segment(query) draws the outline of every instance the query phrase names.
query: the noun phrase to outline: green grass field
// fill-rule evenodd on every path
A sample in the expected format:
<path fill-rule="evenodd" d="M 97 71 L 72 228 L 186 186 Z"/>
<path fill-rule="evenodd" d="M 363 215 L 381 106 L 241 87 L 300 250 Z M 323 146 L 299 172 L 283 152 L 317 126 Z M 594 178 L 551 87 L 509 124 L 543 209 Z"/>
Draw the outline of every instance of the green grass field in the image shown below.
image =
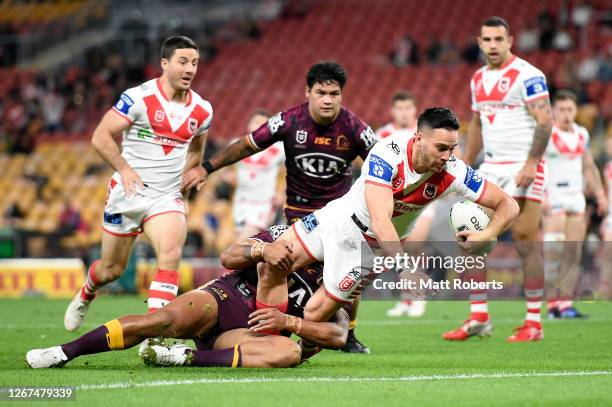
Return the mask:
<path fill-rule="evenodd" d="M 350 355 L 327 350 L 296 369 L 264 370 L 260 369 L 153 368 L 144 366 L 135 349 L 82 357 L 60 369 L 34 370 L 27 367 L 24 360 L 27 349 L 63 343 L 117 316 L 141 312 L 146 308 L 142 299 L 134 297 L 102 297 L 95 302 L 88 316 L 87 325 L 77 333 L 66 332 L 63 327 L 63 313 L 68 301 L 31 298 L 16 300 L 0 300 L 1 320 L 0 386 L 76 386 L 76 403 L 89 406 L 130 405 L 164 406 L 185 405 L 212 406 L 355 406 L 410 406 L 425 405 L 458 406 L 550 405 L 595 406 L 612 405 L 612 303 L 580 303 L 580 310 L 592 316 L 588 321 L 554 321 L 545 324 L 545 341 L 526 344 L 506 344 L 505 339 L 514 327 L 522 322 L 524 302 L 497 302 L 489 304 L 495 328 L 493 338 L 475 339 L 462 343 L 448 343 L 441 340 L 441 333 L 456 326 L 467 314 L 467 303 L 429 302 L 426 316 L 416 320 L 386 318 L 383 311 L 392 304 L 383 302 L 363 302 L 357 336 L 372 349 L 371 355 Z M 50 402 L 32 402 L 36 407 Z"/>

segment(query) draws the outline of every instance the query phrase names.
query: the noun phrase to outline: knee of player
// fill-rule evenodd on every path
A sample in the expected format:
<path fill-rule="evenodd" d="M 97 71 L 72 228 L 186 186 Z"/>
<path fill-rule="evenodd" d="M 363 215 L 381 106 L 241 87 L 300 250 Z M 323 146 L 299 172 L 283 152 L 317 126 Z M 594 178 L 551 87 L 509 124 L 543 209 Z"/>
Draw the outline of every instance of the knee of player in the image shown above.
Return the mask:
<path fill-rule="evenodd" d="M 182 248 L 178 246 L 174 247 L 173 247 L 162 250 L 159 254 L 159 257 L 161 257 L 157 260 L 160 262 L 179 262 L 182 256 Z"/>

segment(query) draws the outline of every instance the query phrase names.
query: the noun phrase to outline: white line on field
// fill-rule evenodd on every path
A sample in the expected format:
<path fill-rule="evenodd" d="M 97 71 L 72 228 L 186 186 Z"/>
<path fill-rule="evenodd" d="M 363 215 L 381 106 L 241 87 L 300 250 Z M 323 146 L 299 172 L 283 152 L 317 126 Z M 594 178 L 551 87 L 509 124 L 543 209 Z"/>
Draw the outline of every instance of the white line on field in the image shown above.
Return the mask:
<path fill-rule="evenodd" d="M 77 389 L 84 390 L 112 389 L 121 388 L 139 388 L 182 385 L 205 384 L 227 384 L 276 383 L 298 383 L 321 382 L 407 382 L 476 379 L 521 378 L 550 377 L 608 376 L 612 375 L 612 371 L 562 371 L 560 372 L 535 372 L 513 373 L 506 372 L 475 374 L 437 375 L 406 376 L 390 377 L 273 377 L 235 378 L 224 378 L 172 380 L 167 380 L 144 382 L 99 384 L 83 385 L 77 387 Z"/>

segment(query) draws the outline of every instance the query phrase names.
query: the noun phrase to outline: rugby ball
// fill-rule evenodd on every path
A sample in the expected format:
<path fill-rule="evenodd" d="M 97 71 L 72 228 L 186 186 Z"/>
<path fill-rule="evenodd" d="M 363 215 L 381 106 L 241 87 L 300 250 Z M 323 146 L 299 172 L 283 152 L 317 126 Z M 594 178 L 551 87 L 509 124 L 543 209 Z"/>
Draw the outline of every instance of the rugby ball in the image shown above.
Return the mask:
<path fill-rule="evenodd" d="M 461 201 L 454 204 L 450 209 L 449 224 L 451 231 L 455 234 L 459 232 L 467 230 L 478 231 L 482 231 L 488 226 L 490 219 L 488 215 L 483 208 L 479 205 L 470 201 Z M 486 252 L 490 251 L 493 247 L 496 241 L 496 239 L 487 247 Z"/>

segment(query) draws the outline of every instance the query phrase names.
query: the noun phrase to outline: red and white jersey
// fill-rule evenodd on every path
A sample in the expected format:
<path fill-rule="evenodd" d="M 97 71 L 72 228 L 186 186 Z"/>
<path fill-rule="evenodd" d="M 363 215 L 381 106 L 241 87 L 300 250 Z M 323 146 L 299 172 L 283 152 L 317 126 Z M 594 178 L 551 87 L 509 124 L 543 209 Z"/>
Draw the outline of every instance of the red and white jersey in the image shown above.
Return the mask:
<path fill-rule="evenodd" d="M 392 121 L 377 130 L 375 134 L 377 140 L 381 140 L 393 134 L 398 133 L 402 133 L 407 136 L 411 136 L 415 134 L 417 129 L 416 125 L 410 128 L 398 128 Z"/>
<path fill-rule="evenodd" d="M 188 148 L 193 138 L 202 135 L 210 126 L 213 115 L 211 104 L 202 98 L 194 91 L 190 89 L 186 105 L 168 100 L 161 87 L 159 78 L 146 82 L 136 87 L 124 91 L 112 109 L 127 120 L 132 125 L 123 133 L 122 156 L 139 175 L 146 186 L 143 195 L 153 196 L 180 190 L 181 175 L 186 163 Z"/>
<path fill-rule="evenodd" d="M 426 207 L 434 201 L 453 192 L 464 196 L 469 200 L 478 201 L 482 196 L 486 188 L 487 181 L 477 172 L 460 160 L 454 157 L 446 163 L 445 167 L 440 173 L 428 172 L 421 174 L 414 170 L 412 160 L 412 153 L 415 137 L 397 133 L 386 138 L 376 143 L 371 150 L 363 165 L 361 175 L 356 181 L 346 195 L 338 199 L 347 210 L 353 212 L 362 223 L 370 229 L 371 223 L 365 197 L 365 184 L 372 184 L 392 189 L 394 200 L 394 209 L 392 217 L 392 221 L 400 238 L 406 237 L 414 227 L 417 218 Z M 372 231 L 368 230 L 368 234 L 374 238 Z"/>
<path fill-rule="evenodd" d="M 546 151 L 546 159 L 549 173 L 548 188 L 551 189 L 560 188 L 569 193 L 583 193 L 583 155 L 588 147 L 589 137 L 589 133 L 585 128 L 574 123 L 570 131 L 564 131 L 553 125 L 552 133 Z"/>
<path fill-rule="evenodd" d="M 544 74 L 532 65 L 520 58 L 514 56 L 507 64 L 499 69 L 492 70 L 485 66 L 476 71 L 470 82 L 472 111 L 480 115 L 482 126 L 482 132 L 485 161 L 498 163 L 526 161 L 533 139 L 536 122 L 528 112 L 527 103 L 539 98 L 548 97 L 548 90 Z"/>
<path fill-rule="evenodd" d="M 280 167 L 283 165 L 285 158 L 284 150 L 282 142 L 277 142 L 270 147 L 240 161 L 237 165 L 237 185 L 234 198 L 236 202 L 247 203 L 257 203 L 270 202 L 274 197 L 276 191 L 277 179 Z"/>

